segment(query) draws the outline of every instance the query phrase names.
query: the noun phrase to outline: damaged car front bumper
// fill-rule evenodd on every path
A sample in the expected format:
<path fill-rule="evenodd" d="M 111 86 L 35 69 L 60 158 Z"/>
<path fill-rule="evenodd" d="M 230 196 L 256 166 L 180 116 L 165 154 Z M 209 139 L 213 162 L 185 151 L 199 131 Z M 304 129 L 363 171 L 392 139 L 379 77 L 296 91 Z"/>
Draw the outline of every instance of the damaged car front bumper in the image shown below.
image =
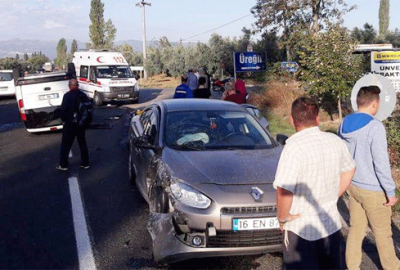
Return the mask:
<path fill-rule="evenodd" d="M 282 242 L 282 234 L 279 229 L 243 231 L 223 230 L 217 230 L 212 226 L 208 227 L 206 231 L 194 231 L 182 232 L 180 225 L 176 224 L 173 213 L 162 214 L 160 213 L 151 213 L 149 217 L 148 229 L 153 241 L 153 252 L 154 258 L 157 263 L 166 264 L 194 258 L 245 255 L 261 254 L 275 252 L 281 252 L 283 247 Z"/>

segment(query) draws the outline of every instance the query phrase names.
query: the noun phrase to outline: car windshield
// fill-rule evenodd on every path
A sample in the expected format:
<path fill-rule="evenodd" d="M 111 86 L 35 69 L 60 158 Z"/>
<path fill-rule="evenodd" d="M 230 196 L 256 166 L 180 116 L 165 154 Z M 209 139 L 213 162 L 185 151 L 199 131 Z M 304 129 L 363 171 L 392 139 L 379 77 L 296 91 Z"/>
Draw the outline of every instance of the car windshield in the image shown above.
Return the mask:
<path fill-rule="evenodd" d="M 129 66 L 99 66 L 98 68 L 97 66 L 98 78 L 133 78 L 133 76 Z"/>
<path fill-rule="evenodd" d="M 11 81 L 13 78 L 13 74 L 9 72 L 0 72 L 0 81 Z"/>
<path fill-rule="evenodd" d="M 171 112 L 167 114 L 166 118 L 165 135 L 164 139 L 167 146 L 174 149 L 181 150 L 223 150 L 246 149 L 262 149 L 271 148 L 276 145 L 269 135 L 249 113 L 237 111 L 186 111 L 184 112 Z"/>

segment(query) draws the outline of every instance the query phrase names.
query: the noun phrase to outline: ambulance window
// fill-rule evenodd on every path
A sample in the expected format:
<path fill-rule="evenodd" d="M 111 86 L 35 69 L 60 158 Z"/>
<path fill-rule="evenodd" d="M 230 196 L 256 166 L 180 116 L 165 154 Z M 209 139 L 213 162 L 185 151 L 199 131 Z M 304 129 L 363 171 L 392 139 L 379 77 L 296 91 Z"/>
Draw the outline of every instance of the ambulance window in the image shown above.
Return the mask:
<path fill-rule="evenodd" d="M 81 66 L 80 71 L 80 77 L 83 78 L 88 78 L 88 66 Z"/>
<path fill-rule="evenodd" d="M 96 73 L 96 69 L 95 67 L 91 67 L 90 70 L 90 79 L 91 81 L 95 81 L 97 78 Z"/>

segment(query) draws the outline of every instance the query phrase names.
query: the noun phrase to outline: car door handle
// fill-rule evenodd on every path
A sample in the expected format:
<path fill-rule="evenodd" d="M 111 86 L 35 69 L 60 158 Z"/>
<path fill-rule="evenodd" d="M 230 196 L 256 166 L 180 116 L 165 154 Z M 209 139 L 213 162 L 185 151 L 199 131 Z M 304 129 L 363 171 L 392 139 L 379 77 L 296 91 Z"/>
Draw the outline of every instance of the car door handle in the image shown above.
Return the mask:
<path fill-rule="evenodd" d="M 51 87 L 46 87 L 45 86 L 44 91 L 50 91 L 51 89 Z"/>

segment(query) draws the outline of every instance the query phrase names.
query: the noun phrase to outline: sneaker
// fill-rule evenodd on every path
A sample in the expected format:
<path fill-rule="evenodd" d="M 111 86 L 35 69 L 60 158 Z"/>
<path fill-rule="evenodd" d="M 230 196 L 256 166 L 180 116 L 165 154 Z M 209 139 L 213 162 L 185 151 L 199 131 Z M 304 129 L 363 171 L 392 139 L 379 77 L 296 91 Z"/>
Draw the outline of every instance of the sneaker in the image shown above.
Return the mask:
<path fill-rule="evenodd" d="M 63 167 L 59 165 L 55 168 L 58 170 L 65 171 L 69 169 L 67 167 Z"/>
<path fill-rule="evenodd" d="M 80 165 L 80 168 L 84 169 L 88 169 L 91 167 L 88 165 Z"/>

